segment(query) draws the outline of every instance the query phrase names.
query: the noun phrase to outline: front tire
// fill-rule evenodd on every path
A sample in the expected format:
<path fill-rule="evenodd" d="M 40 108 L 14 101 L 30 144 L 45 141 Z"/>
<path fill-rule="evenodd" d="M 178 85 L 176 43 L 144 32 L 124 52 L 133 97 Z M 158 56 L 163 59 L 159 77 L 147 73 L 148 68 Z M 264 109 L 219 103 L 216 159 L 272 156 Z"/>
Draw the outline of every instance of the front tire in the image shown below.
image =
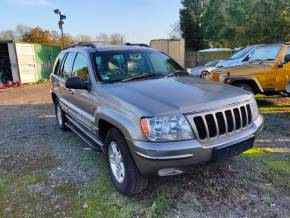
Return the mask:
<path fill-rule="evenodd" d="M 57 123 L 60 129 L 64 131 L 68 130 L 65 124 L 66 120 L 67 122 L 64 111 L 62 110 L 60 105 L 57 99 L 55 102 L 55 111 Z"/>
<path fill-rule="evenodd" d="M 127 143 L 122 133 L 116 128 L 113 128 L 108 131 L 105 142 L 105 146 L 106 158 L 108 169 L 110 173 L 111 180 L 114 186 L 118 191 L 124 195 L 129 196 L 142 192 L 146 187 L 148 183 L 148 178 L 142 175 L 139 171 L 128 148 Z"/>

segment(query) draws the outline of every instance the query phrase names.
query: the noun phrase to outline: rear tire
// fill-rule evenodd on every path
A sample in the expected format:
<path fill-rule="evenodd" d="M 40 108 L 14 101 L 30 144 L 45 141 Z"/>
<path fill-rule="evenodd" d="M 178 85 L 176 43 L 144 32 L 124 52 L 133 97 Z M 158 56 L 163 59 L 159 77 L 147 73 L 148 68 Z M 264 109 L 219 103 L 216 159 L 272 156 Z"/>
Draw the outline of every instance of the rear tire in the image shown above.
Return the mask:
<path fill-rule="evenodd" d="M 68 129 L 65 124 L 67 121 L 65 114 L 66 113 L 62 110 L 60 105 L 57 99 L 55 101 L 55 111 L 57 123 L 59 127 L 62 131 L 67 131 Z"/>
<path fill-rule="evenodd" d="M 254 95 L 254 90 L 250 85 L 241 83 L 242 84 L 237 84 L 236 86 L 248 91 L 253 93 Z"/>
<path fill-rule="evenodd" d="M 139 171 L 130 152 L 126 141 L 123 135 L 119 130 L 115 128 L 111 128 L 108 132 L 106 136 L 105 143 L 105 149 L 107 166 L 110 173 L 111 180 L 114 186 L 118 191 L 124 195 L 129 196 L 142 192 L 146 187 L 148 183 L 148 178 L 142 175 Z"/>

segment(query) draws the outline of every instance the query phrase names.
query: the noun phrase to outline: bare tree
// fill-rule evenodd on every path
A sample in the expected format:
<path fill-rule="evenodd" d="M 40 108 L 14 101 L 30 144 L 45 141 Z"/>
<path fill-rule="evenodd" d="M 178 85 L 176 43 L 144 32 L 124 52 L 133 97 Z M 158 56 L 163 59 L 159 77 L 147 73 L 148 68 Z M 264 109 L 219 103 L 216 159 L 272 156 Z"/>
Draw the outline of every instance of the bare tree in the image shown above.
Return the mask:
<path fill-rule="evenodd" d="M 115 45 L 119 44 L 123 44 L 125 40 L 124 36 L 121 34 L 117 33 L 113 33 L 110 37 L 111 44 Z"/>
<path fill-rule="evenodd" d="M 0 38 L 2 38 L 4 40 L 14 40 L 16 38 L 15 35 L 15 31 L 11 30 L 3 30 L 5 31 L 1 31 L 0 34 Z"/>
<path fill-rule="evenodd" d="M 174 23 L 170 26 L 169 38 L 171 39 L 178 40 L 176 39 L 181 39 L 181 30 L 179 21 L 178 21 Z"/>
<path fill-rule="evenodd" d="M 29 33 L 30 31 L 31 33 L 32 28 L 28 26 L 24 25 L 17 25 L 16 28 L 15 34 L 15 38 L 18 40 L 22 40 L 23 36 Z"/>
<path fill-rule="evenodd" d="M 92 41 L 92 37 L 88 35 L 86 35 L 80 34 L 82 35 L 78 35 L 74 37 L 74 41 L 79 42 L 91 42 Z"/>
<path fill-rule="evenodd" d="M 100 33 L 100 34 L 96 36 L 96 40 L 98 41 L 105 42 L 109 42 L 110 41 L 110 37 L 106 34 L 104 33 Z"/>

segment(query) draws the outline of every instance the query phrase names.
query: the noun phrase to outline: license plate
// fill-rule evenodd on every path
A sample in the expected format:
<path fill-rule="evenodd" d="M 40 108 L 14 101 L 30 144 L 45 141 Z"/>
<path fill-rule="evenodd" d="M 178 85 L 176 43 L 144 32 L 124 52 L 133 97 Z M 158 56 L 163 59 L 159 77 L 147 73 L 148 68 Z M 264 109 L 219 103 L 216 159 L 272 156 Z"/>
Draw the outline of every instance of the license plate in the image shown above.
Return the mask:
<path fill-rule="evenodd" d="M 241 153 L 253 147 L 254 139 L 255 138 L 251 138 L 249 139 L 239 143 L 222 148 L 218 149 L 218 148 L 213 150 L 212 161 L 218 161 L 228 159 Z"/>

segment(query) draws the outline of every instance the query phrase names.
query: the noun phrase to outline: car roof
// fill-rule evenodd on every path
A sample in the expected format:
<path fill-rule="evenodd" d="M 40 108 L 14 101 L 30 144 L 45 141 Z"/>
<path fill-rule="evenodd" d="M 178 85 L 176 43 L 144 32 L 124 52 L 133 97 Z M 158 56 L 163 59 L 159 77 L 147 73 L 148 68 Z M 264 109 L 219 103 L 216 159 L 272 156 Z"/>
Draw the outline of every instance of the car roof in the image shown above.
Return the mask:
<path fill-rule="evenodd" d="M 135 44 L 125 45 L 104 45 L 96 46 L 93 44 L 77 44 L 66 48 L 62 51 L 68 52 L 71 51 L 79 51 L 81 50 L 89 52 L 101 52 L 120 51 L 137 51 L 135 50 L 142 51 L 146 51 L 150 50 L 152 51 L 156 51 L 156 49 L 150 47 L 144 44 L 140 44 L 133 45 Z"/>

